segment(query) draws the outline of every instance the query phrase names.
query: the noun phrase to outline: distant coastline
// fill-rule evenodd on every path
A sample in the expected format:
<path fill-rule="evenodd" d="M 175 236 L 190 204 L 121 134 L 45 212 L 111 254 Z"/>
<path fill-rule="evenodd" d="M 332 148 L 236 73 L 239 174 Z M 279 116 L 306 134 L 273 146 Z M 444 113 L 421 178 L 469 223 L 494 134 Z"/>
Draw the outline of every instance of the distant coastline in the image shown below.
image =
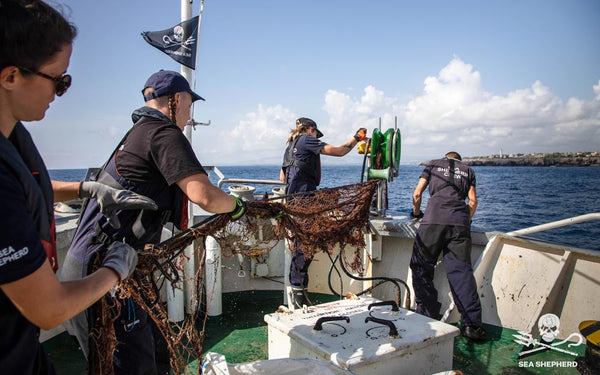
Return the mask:
<path fill-rule="evenodd" d="M 529 154 L 493 155 L 487 156 L 466 157 L 462 159 L 464 163 L 471 166 L 562 166 L 579 166 L 583 167 L 587 166 L 600 167 L 600 152 L 578 152 L 576 153 L 562 153 L 540 154 Z"/>
<path fill-rule="evenodd" d="M 600 167 L 600 152 L 579 152 L 575 153 L 553 153 L 521 154 L 497 155 L 484 156 L 463 157 L 462 161 L 469 166 L 544 166 L 565 167 L 569 166 L 588 167 Z M 419 163 L 419 165 L 426 165 L 428 161 Z"/>

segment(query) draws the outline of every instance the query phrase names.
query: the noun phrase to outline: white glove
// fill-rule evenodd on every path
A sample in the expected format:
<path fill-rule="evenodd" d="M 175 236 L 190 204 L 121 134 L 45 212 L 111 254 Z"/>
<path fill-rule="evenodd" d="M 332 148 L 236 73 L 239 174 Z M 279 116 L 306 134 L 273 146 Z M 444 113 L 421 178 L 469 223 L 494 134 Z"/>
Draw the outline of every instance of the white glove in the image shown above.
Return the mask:
<path fill-rule="evenodd" d="M 128 190 L 118 190 L 104 184 L 96 182 L 85 181 L 81 184 L 79 194 L 81 198 L 95 198 L 99 204 L 100 210 L 104 216 L 108 219 L 109 224 L 116 229 L 120 229 L 120 223 L 117 215 L 117 211 L 131 209 L 144 209 L 157 210 L 157 205 L 152 199 Z"/>

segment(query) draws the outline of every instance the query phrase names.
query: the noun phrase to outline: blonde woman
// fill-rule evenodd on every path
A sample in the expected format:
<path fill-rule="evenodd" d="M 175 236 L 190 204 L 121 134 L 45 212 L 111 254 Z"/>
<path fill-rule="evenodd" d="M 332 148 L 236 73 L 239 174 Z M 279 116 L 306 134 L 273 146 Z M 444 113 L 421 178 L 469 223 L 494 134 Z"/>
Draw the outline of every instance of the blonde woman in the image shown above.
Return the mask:
<path fill-rule="evenodd" d="M 316 122 L 309 118 L 303 117 L 296 120 L 296 126 L 288 138 L 283 164 L 280 173 L 280 181 L 287 183 L 286 194 L 294 194 L 315 191 L 321 180 L 321 168 L 320 155 L 342 157 L 352 150 L 357 143 L 365 139 L 367 130 L 361 127 L 350 140 L 339 146 L 333 146 L 319 140 L 323 135 L 317 126 Z M 293 306 L 299 308 L 310 302 L 306 297 L 306 288 L 308 284 L 308 269 L 312 259 L 305 259 L 301 246 L 294 245 L 295 249 L 292 254 L 292 260 L 290 268 L 290 283 L 292 287 Z"/>

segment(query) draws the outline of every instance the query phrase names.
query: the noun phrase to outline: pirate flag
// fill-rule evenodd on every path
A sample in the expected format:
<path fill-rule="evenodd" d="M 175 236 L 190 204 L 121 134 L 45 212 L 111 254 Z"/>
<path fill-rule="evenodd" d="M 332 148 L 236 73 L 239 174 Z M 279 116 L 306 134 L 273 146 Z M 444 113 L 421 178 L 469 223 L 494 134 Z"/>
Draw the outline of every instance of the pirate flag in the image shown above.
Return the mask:
<path fill-rule="evenodd" d="M 176 61 L 192 69 L 195 69 L 198 24 L 199 20 L 199 16 L 197 16 L 166 30 L 158 31 L 142 32 L 143 38 L 151 45 L 168 55 Z"/>

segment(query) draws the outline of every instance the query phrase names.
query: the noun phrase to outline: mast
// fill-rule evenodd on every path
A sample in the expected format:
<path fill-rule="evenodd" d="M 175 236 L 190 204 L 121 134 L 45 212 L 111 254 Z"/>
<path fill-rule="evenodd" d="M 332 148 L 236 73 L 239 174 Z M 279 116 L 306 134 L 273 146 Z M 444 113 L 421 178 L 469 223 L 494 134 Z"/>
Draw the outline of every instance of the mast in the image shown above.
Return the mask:
<path fill-rule="evenodd" d="M 183 22 L 191 18 L 192 18 L 192 6 L 193 0 L 181 0 L 181 22 Z M 187 80 L 192 88 L 192 69 L 187 67 L 180 63 L 180 72 L 182 75 Z M 192 141 L 192 128 L 190 125 L 186 125 L 184 131 L 186 137 L 191 144 Z"/>
<path fill-rule="evenodd" d="M 193 245 L 190 245 L 183 250 L 186 258 L 182 260 L 184 271 L 183 289 L 176 289 L 171 287 L 170 282 L 167 286 L 167 301 L 169 318 L 173 321 L 180 321 L 184 319 L 184 312 L 191 313 L 193 308 L 192 297 L 197 294 L 194 291 L 194 283 L 187 281 L 192 279 L 195 273 L 194 250 Z M 193 0 L 181 0 L 181 22 L 189 20 L 192 16 L 192 8 Z M 180 72 L 184 78 L 188 81 L 192 90 L 196 90 L 192 74 L 192 69 L 180 63 Z M 184 129 L 184 134 L 190 143 L 192 143 L 192 127 L 194 123 L 193 116 L 193 111 L 194 107 L 192 103 L 191 117 Z M 193 202 L 188 202 L 188 224 L 193 225 L 194 212 Z M 201 0 L 199 15 L 198 28 L 196 36 L 196 43 L 198 43 L 199 32 L 204 0 Z"/>

